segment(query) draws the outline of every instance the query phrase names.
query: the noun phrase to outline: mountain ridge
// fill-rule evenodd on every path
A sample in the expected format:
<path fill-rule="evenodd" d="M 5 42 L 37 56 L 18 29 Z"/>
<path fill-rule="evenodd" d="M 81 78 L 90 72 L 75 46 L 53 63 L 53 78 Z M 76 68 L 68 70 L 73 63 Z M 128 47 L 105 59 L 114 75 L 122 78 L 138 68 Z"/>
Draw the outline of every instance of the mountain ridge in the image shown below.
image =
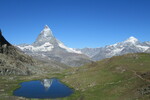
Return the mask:
<path fill-rule="evenodd" d="M 83 54 L 79 51 L 76 50 L 72 48 L 70 48 L 66 46 L 60 41 L 56 39 L 52 33 L 51 29 L 46 25 L 39 35 L 36 40 L 33 44 L 20 45 L 16 46 L 19 48 L 27 54 L 28 54 L 39 59 L 50 61 L 49 60 L 60 62 L 70 66 L 80 66 L 86 63 L 91 62 L 90 58 L 87 56 Z"/>
<path fill-rule="evenodd" d="M 78 49 L 74 48 L 70 48 L 66 46 L 60 41 L 56 39 L 52 33 L 51 29 L 46 25 L 34 43 L 30 45 L 18 45 L 19 48 L 25 52 L 30 55 L 35 56 L 36 54 L 44 57 L 52 60 L 59 61 L 68 65 L 71 65 L 72 67 L 72 64 L 70 64 L 69 60 L 73 54 L 77 56 L 82 55 L 82 57 L 80 58 L 84 59 L 84 62 L 86 62 L 85 59 L 88 60 L 91 60 L 89 59 L 96 61 L 103 59 L 113 57 L 111 56 L 116 56 L 125 54 L 130 53 L 134 53 L 149 52 L 150 44 L 150 42 L 141 42 L 136 38 L 133 36 L 130 37 L 124 41 L 120 42 L 110 45 L 106 45 L 105 47 L 89 48 Z M 68 61 L 63 60 L 64 58 L 65 56 L 67 60 Z M 76 66 L 76 64 L 73 64 L 73 66 Z M 69 56 L 68 58 L 66 57 Z M 71 52 L 72 54 L 70 54 Z M 86 61 L 88 62 L 90 61 Z"/>
<path fill-rule="evenodd" d="M 141 42 L 136 38 L 132 36 L 130 37 L 124 41 L 123 42 L 119 42 L 114 44 L 105 46 L 105 47 L 94 48 L 90 48 L 76 49 L 82 52 L 84 54 L 88 56 L 93 60 L 97 61 L 102 59 L 109 58 L 113 56 L 124 55 L 122 54 L 133 53 L 137 53 L 146 52 L 150 47 L 150 42 Z"/>

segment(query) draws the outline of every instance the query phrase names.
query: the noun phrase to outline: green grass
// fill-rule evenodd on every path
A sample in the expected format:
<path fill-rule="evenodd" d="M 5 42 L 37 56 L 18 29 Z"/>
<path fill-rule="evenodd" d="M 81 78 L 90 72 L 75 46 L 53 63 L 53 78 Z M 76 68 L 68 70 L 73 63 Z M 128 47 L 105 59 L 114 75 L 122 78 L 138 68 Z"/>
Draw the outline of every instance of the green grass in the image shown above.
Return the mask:
<path fill-rule="evenodd" d="M 2 100 L 4 100 L 4 98 L 8 96 L 11 97 L 12 95 L 12 91 L 17 88 L 19 87 L 18 83 L 25 81 L 35 80 L 45 78 L 50 78 L 55 77 L 59 78 L 62 82 L 75 90 L 74 94 L 68 97 L 56 99 L 57 100 L 150 100 L 150 94 L 148 95 L 141 95 L 139 91 L 138 90 L 145 86 L 149 85 L 150 83 L 139 78 L 135 73 L 136 72 L 141 73 L 150 72 L 150 54 L 142 53 L 138 53 L 140 54 L 127 54 L 122 56 L 118 56 L 107 59 L 106 59 L 79 67 L 73 68 L 68 69 L 61 73 L 50 74 L 35 76 L 27 76 L 17 77 L 16 76 L 14 80 L 10 80 L 6 79 L 9 77 L 0 77 L 0 86 L 4 87 L 5 91 L 4 92 L 0 92 L 0 98 L 2 98 Z M 6 83 L 9 86 L 5 87 Z M 34 100 L 38 100 L 36 99 L 31 99 Z M 45 99 L 48 100 L 52 100 L 50 99 Z M 5 98 L 8 100 L 10 99 Z"/>
<path fill-rule="evenodd" d="M 68 72 L 73 72 L 62 80 L 76 89 L 76 90 L 80 91 L 81 95 L 76 96 L 75 99 L 88 100 L 137 100 L 149 100 L 150 96 L 148 95 L 141 95 L 138 90 L 140 88 L 150 83 L 144 81 L 137 77 L 133 71 L 142 73 L 150 71 L 150 54 L 140 53 L 142 54 L 128 54 L 126 55 L 113 57 L 109 59 L 107 59 L 81 67 L 82 68 L 77 68 L 69 69 Z M 74 100 L 72 99 L 66 99 L 69 100 Z"/>

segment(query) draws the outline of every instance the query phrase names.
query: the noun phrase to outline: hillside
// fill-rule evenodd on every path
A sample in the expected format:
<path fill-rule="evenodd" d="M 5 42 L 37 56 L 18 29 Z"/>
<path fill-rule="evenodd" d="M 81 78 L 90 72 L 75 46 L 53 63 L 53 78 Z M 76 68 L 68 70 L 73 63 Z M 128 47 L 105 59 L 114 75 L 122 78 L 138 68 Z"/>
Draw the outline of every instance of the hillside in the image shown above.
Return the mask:
<path fill-rule="evenodd" d="M 89 64 L 79 68 L 74 68 L 70 69 L 65 72 L 65 76 L 62 80 L 66 83 L 70 85 L 71 87 L 75 88 L 76 92 L 75 94 L 68 98 L 66 99 L 69 100 L 149 100 L 150 98 L 150 54 L 142 53 L 138 53 L 136 54 L 128 54 L 121 56 L 117 56 L 107 59 L 102 60 L 97 62 L 93 62 L 92 64 Z"/>
<path fill-rule="evenodd" d="M 51 72 L 57 72 L 61 70 L 62 69 L 68 68 L 69 67 L 65 65 L 57 62 L 52 61 L 46 62 L 39 61 L 34 59 L 30 56 L 27 55 L 9 43 L 3 36 L 1 30 L 0 33 L 0 75 L 24 75 L 39 74 Z"/>
<path fill-rule="evenodd" d="M 10 76 L 0 77 L 1 80 L 0 85 L 0 99 L 3 100 L 31 100 L 25 98 L 12 96 L 12 91 L 16 89 L 19 85 L 18 84 L 23 81 L 36 80 L 46 78 L 56 77 L 60 79 L 61 79 L 61 81 L 74 89 L 75 89 L 75 93 L 69 97 L 64 98 L 54 99 L 53 100 L 149 100 L 150 98 L 150 54 L 142 53 L 138 53 L 134 54 L 128 54 L 121 56 L 117 56 L 99 61 L 98 62 L 94 62 L 81 67 L 75 67 L 68 69 L 61 73 L 57 74 L 53 74 L 51 73 L 39 75 L 26 76 L 16 77 Z M 47 100 L 51 100 L 53 99 L 45 99 Z"/>

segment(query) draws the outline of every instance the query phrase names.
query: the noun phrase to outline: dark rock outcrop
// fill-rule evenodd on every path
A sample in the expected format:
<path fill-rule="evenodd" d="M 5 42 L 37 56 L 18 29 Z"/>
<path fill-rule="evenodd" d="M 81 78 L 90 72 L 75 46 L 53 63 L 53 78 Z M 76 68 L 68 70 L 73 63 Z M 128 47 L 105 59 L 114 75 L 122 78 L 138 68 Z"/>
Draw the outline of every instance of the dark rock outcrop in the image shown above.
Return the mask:
<path fill-rule="evenodd" d="M 28 56 L 18 50 L 5 39 L 2 34 L 1 30 L 0 29 L 0 75 L 27 75 L 31 74 L 31 72 L 28 67 L 24 66 L 27 65 L 33 65 L 34 63 L 31 57 Z"/>
<path fill-rule="evenodd" d="M 150 85 L 147 86 L 137 90 L 143 95 L 149 95 L 150 93 Z"/>
<path fill-rule="evenodd" d="M 5 45 L 11 46 L 11 45 L 2 35 L 1 29 L 0 31 L 0 46 Z"/>
<path fill-rule="evenodd" d="M 2 35 L 1 29 L 0 31 L 0 53 L 6 53 L 7 55 L 8 51 L 8 46 L 12 46 L 11 45 Z"/>

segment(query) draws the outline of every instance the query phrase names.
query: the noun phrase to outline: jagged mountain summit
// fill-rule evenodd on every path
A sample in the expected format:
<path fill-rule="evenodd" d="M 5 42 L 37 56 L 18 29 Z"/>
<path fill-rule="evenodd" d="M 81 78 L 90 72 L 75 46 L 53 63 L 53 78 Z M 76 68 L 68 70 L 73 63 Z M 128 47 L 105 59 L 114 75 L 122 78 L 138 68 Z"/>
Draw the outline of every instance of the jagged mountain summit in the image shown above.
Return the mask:
<path fill-rule="evenodd" d="M 52 33 L 51 29 L 46 25 L 39 35 L 34 43 L 29 45 L 28 44 L 24 45 L 20 45 L 16 46 L 18 47 L 26 53 L 41 60 L 48 61 L 50 60 L 59 62 L 63 63 L 67 65 L 74 66 L 80 66 L 86 63 L 90 62 L 90 61 L 89 57 L 83 54 L 79 51 L 76 50 L 72 48 L 70 48 L 66 46 L 60 41 L 56 39 Z"/>
<path fill-rule="evenodd" d="M 52 71 L 55 72 L 55 71 L 59 71 L 63 69 L 67 68 L 69 67 L 61 63 L 52 62 L 52 61 L 48 63 L 44 63 L 40 61 L 38 61 L 32 58 L 31 56 L 27 55 L 23 52 L 18 49 L 9 43 L 3 36 L 1 30 L 0 33 L 0 75 L 22 75 L 39 74 L 48 73 Z"/>
<path fill-rule="evenodd" d="M 40 46 L 46 43 L 47 42 L 51 42 L 52 43 L 56 42 L 56 41 L 52 33 L 52 32 L 48 26 L 46 25 L 44 29 L 45 30 L 42 30 L 40 34 L 36 40 L 33 44 L 35 46 Z"/>
<path fill-rule="evenodd" d="M 123 42 L 126 43 L 132 43 L 134 44 L 140 41 L 136 38 L 132 36 L 130 37 L 125 41 Z"/>
<path fill-rule="evenodd" d="M 145 52 L 149 52 L 148 48 L 149 50 L 150 48 L 150 42 L 141 42 L 136 38 L 132 36 L 130 37 L 126 40 L 122 42 L 111 45 L 105 46 L 106 47 L 95 48 L 91 48 L 77 49 L 79 50 L 83 53 L 88 56 L 92 59 L 97 61 L 98 60 L 99 60 L 112 57 L 112 56 L 116 56 L 125 54 L 130 53 L 138 53 Z"/>
<path fill-rule="evenodd" d="M 22 50 L 26 52 L 42 52 L 46 51 L 45 52 L 49 51 L 53 51 L 53 49 L 55 49 L 57 47 L 61 48 L 71 53 L 76 53 L 81 54 L 81 52 L 73 49 L 71 48 L 66 47 L 62 42 L 58 40 L 54 37 L 50 28 L 46 25 L 39 35 L 34 43 L 30 45 L 24 44 L 26 45 L 19 45 L 18 47 Z"/>

